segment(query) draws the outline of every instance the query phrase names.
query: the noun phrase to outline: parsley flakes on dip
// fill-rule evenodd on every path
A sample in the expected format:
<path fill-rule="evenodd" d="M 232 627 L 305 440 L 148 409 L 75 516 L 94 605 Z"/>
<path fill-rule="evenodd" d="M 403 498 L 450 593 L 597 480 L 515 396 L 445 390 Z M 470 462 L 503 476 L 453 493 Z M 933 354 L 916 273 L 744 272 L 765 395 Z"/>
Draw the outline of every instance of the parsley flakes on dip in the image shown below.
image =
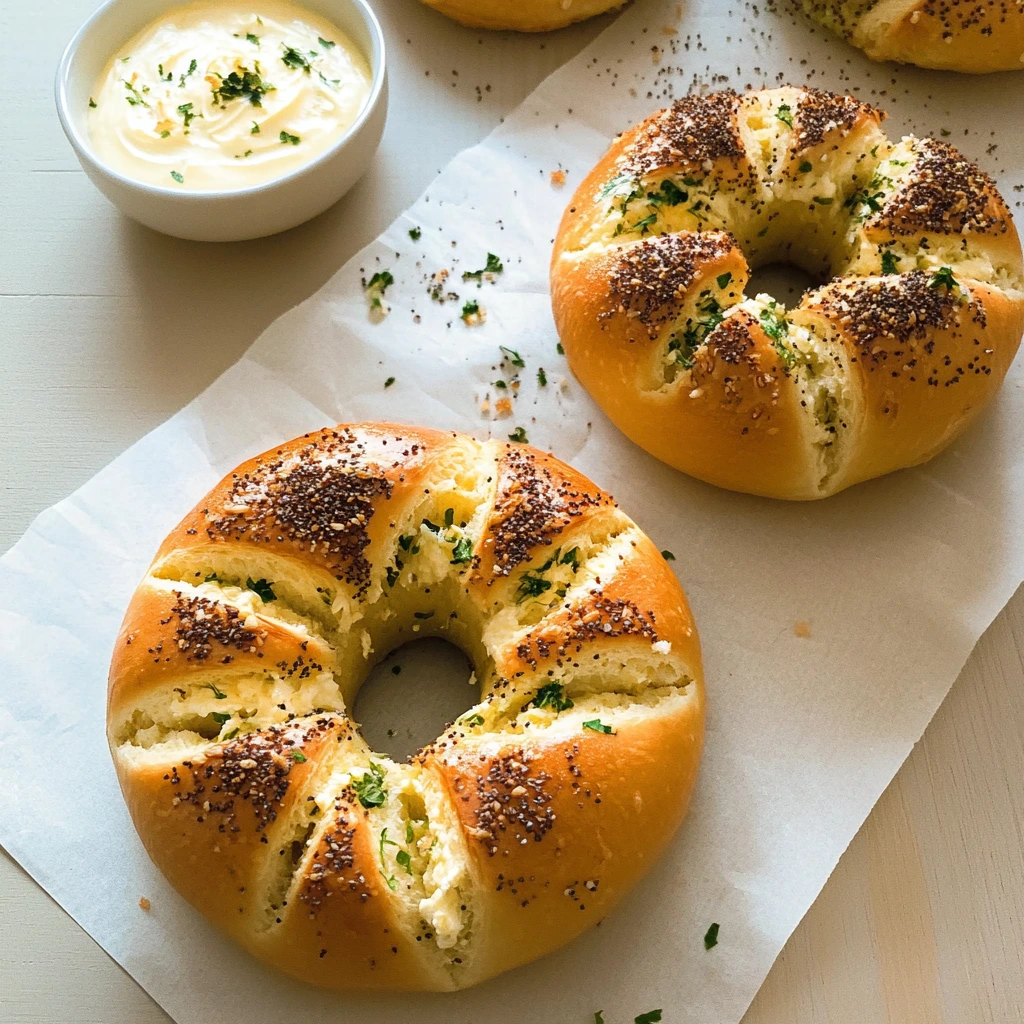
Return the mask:
<path fill-rule="evenodd" d="M 141 31 L 112 57 L 90 99 L 86 125 L 96 154 L 118 173 L 141 182 L 180 190 L 229 191 L 262 184 L 292 172 L 328 150 L 356 121 L 370 94 L 372 77 L 367 60 L 342 32 L 325 19 L 283 0 L 269 0 L 254 7 L 216 1 L 173 8 Z"/>

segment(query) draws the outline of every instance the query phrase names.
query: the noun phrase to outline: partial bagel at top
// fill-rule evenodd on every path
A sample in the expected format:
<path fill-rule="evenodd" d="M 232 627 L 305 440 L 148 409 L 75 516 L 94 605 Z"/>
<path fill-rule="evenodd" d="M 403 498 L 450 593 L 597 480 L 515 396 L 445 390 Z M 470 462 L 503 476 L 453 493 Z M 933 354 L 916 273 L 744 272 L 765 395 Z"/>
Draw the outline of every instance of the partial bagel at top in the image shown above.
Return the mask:
<path fill-rule="evenodd" d="M 808 15 L 860 48 L 873 60 L 907 63 L 922 67 L 976 74 L 1024 69 L 1024 0 L 796 0 Z"/>
<path fill-rule="evenodd" d="M 880 129 L 881 111 L 850 96 L 793 88 L 686 97 L 621 135 L 580 185 L 566 210 L 553 249 L 551 284 L 554 319 L 571 368 L 612 420 L 636 443 L 672 466 L 719 486 L 781 499 L 823 498 L 863 480 L 926 461 L 947 446 L 995 395 L 1016 353 L 1024 327 L 1024 270 L 1020 242 L 1006 205 L 989 177 L 945 142 L 907 137 L 893 144 Z M 751 266 L 788 261 L 830 282 L 806 293 L 797 309 L 787 310 L 769 295 L 745 295 Z"/>
<path fill-rule="evenodd" d="M 629 0 L 421 0 L 427 5 L 468 27 L 495 30 L 512 30 L 524 32 L 541 32 L 555 30 L 623 6 Z"/>

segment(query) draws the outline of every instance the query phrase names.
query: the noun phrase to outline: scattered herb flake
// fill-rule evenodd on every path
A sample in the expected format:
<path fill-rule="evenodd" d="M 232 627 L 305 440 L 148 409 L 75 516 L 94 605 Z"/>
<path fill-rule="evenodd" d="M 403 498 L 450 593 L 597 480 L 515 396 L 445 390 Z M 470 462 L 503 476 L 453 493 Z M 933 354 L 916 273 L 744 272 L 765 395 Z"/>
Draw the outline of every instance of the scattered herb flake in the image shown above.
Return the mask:
<path fill-rule="evenodd" d="M 504 267 L 499 257 L 492 253 L 488 253 L 486 259 L 486 266 L 476 271 L 468 272 L 463 272 L 462 277 L 464 281 L 475 279 L 481 282 L 485 274 L 499 274 L 503 272 Z"/>
<path fill-rule="evenodd" d="M 548 379 L 545 371 L 543 367 L 540 367 L 537 372 L 537 379 L 539 386 L 546 386 L 548 382 Z"/>
<path fill-rule="evenodd" d="M 260 134 L 260 126 L 255 120 L 252 123 L 253 126 L 250 131 L 250 134 L 255 135 Z"/>
<path fill-rule="evenodd" d="M 323 48 L 328 49 L 333 48 L 336 44 L 336 42 L 327 40 L 322 37 L 318 37 L 318 41 Z"/>
<path fill-rule="evenodd" d="M 185 84 L 186 79 L 197 71 L 198 64 L 196 59 L 191 59 L 188 70 L 179 77 L 179 88 L 183 88 Z"/>
<path fill-rule="evenodd" d="M 928 287 L 932 289 L 937 289 L 942 288 L 951 291 L 957 287 L 957 282 L 954 277 L 950 266 L 943 266 L 931 277 L 928 283 Z"/>
<path fill-rule="evenodd" d="M 718 276 L 716 279 L 719 289 L 724 289 L 732 282 L 732 276 L 731 272 L 727 272 Z"/>
<path fill-rule="evenodd" d="M 598 719 L 586 721 L 583 724 L 583 728 L 605 734 L 614 734 L 612 727 L 603 723 Z"/>
<path fill-rule="evenodd" d="M 395 382 L 396 377 L 392 376 L 386 379 L 384 383 L 384 389 L 391 387 Z"/>
<path fill-rule="evenodd" d="M 283 130 L 280 133 L 279 137 L 281 144 L 287 144 L 298 145 L 301 140 L 299 136 L 290 134 Z"/>
<path fill-rule="evenodd" d="M 384 785 L 385 781 L 385 774 L 379 765 L 370 762 L 368 770 L 360 777 L 352 781 L 352 787 L 361 805 L 365 808 L 379 807 L 385 804 L 387 797 L 387 791 Z"/>
<path fill-rule="evenodd" d="M 97 104 L 94 99 L 90 96 L 89 103 L 89 107 L 92 108 L 97 108 Z"/>
<path fill-rule="evenodd" d="M 536 694 L 524 707 L 532 705 L 538 708 L 551 708 L 557 713 L 570 709 L 574 706 L 574 702 L 565 693 L 563 684 L 556 682 L 550 682 L 539 688 Z"/>
<path fill-rule="evenodd" d="M 661 551 L 662 558 L 668 561 L 672 561 L 677 559 L 673 552 L 667 549 Z"/>
<path fill-rule="evenodd" d="M 718 944 L 719 925 L 716 921 L 710 925 L 704 937 L 704 945 L 706 950 L 709 950 Z"/>
<path fill-rule="evenodd" d="M 832 197 L 822 197 L 816 196 L 813 201 L 818 205 L 827 206 L 832 205 L 834 200 Z"/>
<path fill-rule="evenodd" d="M 467 563 L 472 560 L 473 550 L 473 544 L 469 537 L 464 537 L 459 539 L 453 548 L 452 555 L 451 564 L 455 565 Z"/>
<path fill-rule="evenodd" d="M 408 232 L 409 237 L 414 241 L 418 241 L 422 237 L 422 232 L 421 228 L 417 226 L 412 228 Z"/>
<path fill-rule="evenodd" d="M 386 871 L 385 850 L 386 845 L 396 846 L 399 844 L 387 839 L 387 829 L 386 827 L 381 830 L 379 849 L 379 856 L 381 867 L 380 872 L 389 888 L 394 892 L 397 888 L 397 881 L 393 876 L 389 876 Z"/>
<path fill-rule="evenodd" d="M 209 683 L 211 684 L 204 684 L 199 688 L 205 688 L 211 690 L 216 700 L 221 700 L 226 699 L 227 694 L 219 690 L 215 684 Z"/>
<path fill-rule="evenodd" d="M 307 74 L 311 72 L 311 65 L 305 56 L 297 50 L 290 46 L 286 46 L 283 54 L 281 58 L 285 65 L 294 69 L 301 69 Z"/>
<path fill-rule="evenodd" d="M 294 762 L 297 763 L 305 763 L 307 760 L 306 756 L 300 751 L 292 751 L 291 755 Z"/>
<path fill-rule="evenodd" d="M 890 275 L 899 273 L 898 259 L 892 251 L 888 250 L 882 253 L 881 265 L 882 275 Z"/>
<path fill-rule="evenodd" d="M 793 128 L 793 117 L 792 108 L 787 104 L 781 104 L 776 113 L 777 119 L 787 125 L 788 127 Z"/>
<path fill-rule="evenodd" d="M 634 1018 L 634 1024 L 658 1024 L 662 1019 L 662 1009 L 656 1009 L 639 1015 Z"/>
<path fill-rule="evenodd" d="M 528 443 L 527 435 L 525 430 L 522 426 L 518 426 L 513 433 L 508 435 L 508 440 L 519 443 Z"/>
<path fill-rule="evenodd" d="M 268 602 L 276 600 L 276 596 L 272 588 L 272 583 L 263 577 L 255 581 L 249 576 L 246 581 L 246 588 L 256 593 L 264 602 Z"/>
<path fill-rule="evenodd" d="M 171 171 L 170 174 L 173 179 L 180 184 L 184 182 L 184 177 L 180 172 L 176 171 Z"/>
<path fill-rule="evenodd" d="M 514 366 L 524 368 L 526 365 L 520 354 L 515 350 L 502 345 L 499 348 L 503 355 L 503 359 L 508 361 Z"/>
<path fill-rule="evenodd" d="M 246 40 L 260 48 L 260 37 L 250 32 L 246 34 Z"/>
<path fill-rule="evenodd" d="M 801 173 L 806 173 L 810 172 L 814 168 L 811 162 L 805 160 L 799 165 L 798 170 Z"/>

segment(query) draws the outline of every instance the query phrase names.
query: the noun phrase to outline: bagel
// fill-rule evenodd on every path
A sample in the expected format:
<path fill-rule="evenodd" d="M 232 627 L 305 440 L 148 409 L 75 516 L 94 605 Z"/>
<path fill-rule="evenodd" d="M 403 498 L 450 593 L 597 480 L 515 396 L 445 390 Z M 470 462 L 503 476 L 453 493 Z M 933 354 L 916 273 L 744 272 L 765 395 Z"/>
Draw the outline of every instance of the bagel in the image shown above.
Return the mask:
<path fill-rule="evenodd" d="M 126 804 L 150 858 L 187 901 L 259 959 L 307 982 L 342 989 L 452 990 L 466 987 L 556 948 L 601 919 L 659 855 L 684 817 L 696 777 L 703 742 L 704 700 L 699 642 L 685 595 L 661 554 L 611 498 L 570 467 L 531 447 L 385 423 L 320 429 L 244 463 L 217 485 L 165 540 L 128 608 L 112 659 L 108 693 L 108 739 Z M 369 668 L 397 645 L 428 635 L 444 636 L 470 655 L 480 687 L 480 702 L 402 765 L 368 749 L 349 713 Z"/>
<path fill-rule="evenodd" d="M 628 0 L 421 0 L 427 5 L 468 27 L 496 30 L 514 30 L 524 32 L 540 32 L 558 29 L 623 6 Z"/>
<path fill-rule="evenodd" d="M 908 63 L 922 67 L 970 73 L 983 73 L 1024 69 L 1024 0 L 798 0 L 805 13 L 863 50 L 872 60 Z"/>
<path fill-rule="evenodd" d="M 892 144 L 880 128 L 883 113 L 855 98 L 800 87 L 686 97 L 618 137 L 575 193 L 562 220 L 552 252 L 551 289 L 555 323 L 571 368 L 614 423 L 644 449 L 675 468 L 725 488 L 785 499 L 818 499 L 870 478 L 926 461 L 948 445 L 997 392 L 1017 350 L 1024 327 L 1024 269 L 1019 240 L 1007 207 L 988 176 L 942 141 L 909 137 Z M 790 312 L 768 295 L 745 296 L 751 266 L 787 260 L 828 283 L 807 292 Z"/>

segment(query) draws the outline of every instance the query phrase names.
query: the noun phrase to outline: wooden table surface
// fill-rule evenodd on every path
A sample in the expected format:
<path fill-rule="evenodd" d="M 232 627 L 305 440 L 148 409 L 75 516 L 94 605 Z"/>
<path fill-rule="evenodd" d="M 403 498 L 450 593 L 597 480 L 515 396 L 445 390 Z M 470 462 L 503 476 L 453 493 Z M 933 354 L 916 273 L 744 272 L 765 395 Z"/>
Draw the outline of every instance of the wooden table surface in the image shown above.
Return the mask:
<path fill-rule="evenodd" d="M 549 72 L 572 56 L 605 25 L 600 21 L 542 38 L 487 36 L 457 29 L 410 0 L 377 2 L 391 47 L 392 107 L 386 138 L 371 172 L 344 201 L 315 222 L 275 239 L 234 246 L 201 246 L 160 237 L 120 218 L 85 179 L 59 129 L 52 101 L 52 73 L 64 43 L 95 5 L 93 0 L 39 0 L 0 5 L 0 224 L 0 551 L 11 545 L 39 511 L 67 495 L 137 438 L 181 407 L 235 360 L 274 318 L 316 290 L 349 256 L 378 234 L 458 150 L 477 141 Z M 748 1024 L 1021 1024 L 1024 1018 L 1024 598 L 1020 590 L 983 638 L 928 730 L 851 845 L 818 900 L 790 940 L 745 1019 Z M 5 1024 L 154 1024 L 169 1019 L 13 861 L 0 854 L 0 1023 Z"/>

